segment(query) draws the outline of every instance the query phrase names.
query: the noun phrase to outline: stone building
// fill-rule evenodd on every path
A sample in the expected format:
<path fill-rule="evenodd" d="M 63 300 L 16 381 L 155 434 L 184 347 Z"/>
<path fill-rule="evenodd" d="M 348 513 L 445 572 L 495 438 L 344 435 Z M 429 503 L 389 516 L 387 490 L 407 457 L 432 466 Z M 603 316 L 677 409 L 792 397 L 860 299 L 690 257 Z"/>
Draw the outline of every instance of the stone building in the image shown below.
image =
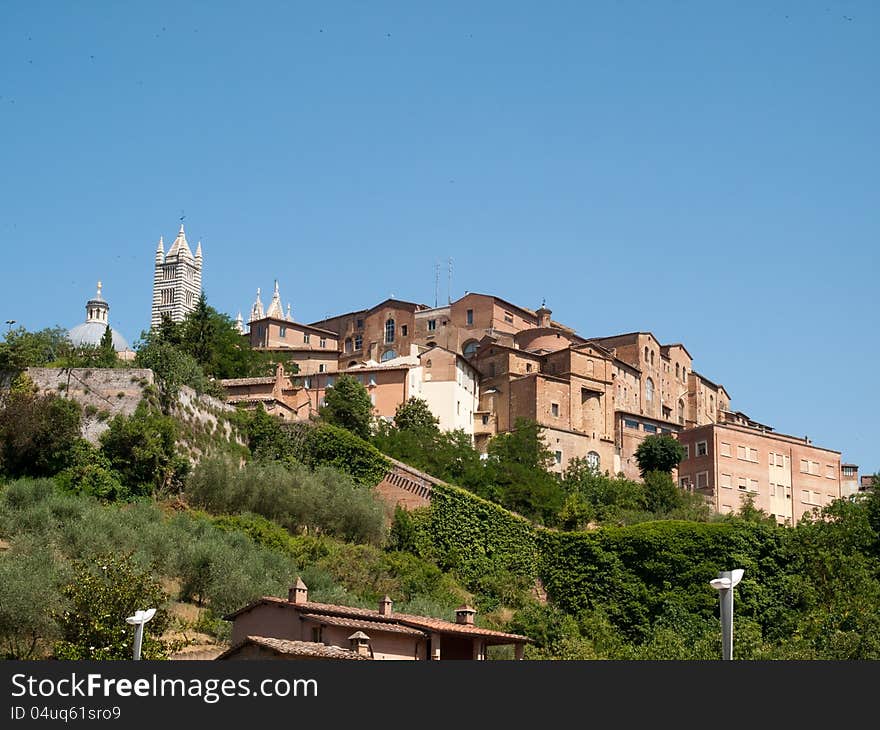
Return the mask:
<path fill-rule="evenodd" d="M 155 256 L 151 328 L 159 325 L 164 314 L 168 314 L 174 322 L 181 322 L 188 313 L 194 310 L 202 292 L 202 270 L 203 256 L 200 241 L 197 246 L 194 256 L 187 242 L 183 225 L 181 224 L 179 231 L 170 249 L 165 254 L 163 238 L 160 236 Z"/>

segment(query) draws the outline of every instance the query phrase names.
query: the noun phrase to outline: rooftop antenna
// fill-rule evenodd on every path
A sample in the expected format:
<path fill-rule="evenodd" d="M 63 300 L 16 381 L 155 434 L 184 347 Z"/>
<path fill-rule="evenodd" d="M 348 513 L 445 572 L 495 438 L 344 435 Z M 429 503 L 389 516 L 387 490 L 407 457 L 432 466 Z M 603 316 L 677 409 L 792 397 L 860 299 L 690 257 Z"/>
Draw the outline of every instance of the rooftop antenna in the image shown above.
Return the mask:
<path fill-rule="evenodd" d="M 434 263 L 435 283 L 435 288 L 434 307 L 437 308 L 439 300 L 439 286 L 441 265 L 439 261 Z"/>
<path fill-rule="evenodd" d="M 448 303 L 451 304 L 451 290 L 453 267 L 453 259 L 450 257 L 448 260 Z"/>
<path fill-rule="evenodd" d="M 182 208 L 180 219 L 181 223 L 183 222 L 186 216 L 184 211 Z"/>

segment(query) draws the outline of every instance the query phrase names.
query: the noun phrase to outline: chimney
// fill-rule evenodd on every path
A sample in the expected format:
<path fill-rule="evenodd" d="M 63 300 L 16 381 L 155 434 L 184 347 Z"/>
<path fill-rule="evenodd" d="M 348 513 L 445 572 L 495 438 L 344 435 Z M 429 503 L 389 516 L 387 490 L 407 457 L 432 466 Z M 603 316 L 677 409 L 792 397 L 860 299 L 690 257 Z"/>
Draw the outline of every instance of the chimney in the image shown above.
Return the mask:
<path fill-rule="evenodd" d="M 350 642 L 351 650 L 362 656 L 370 657 L 371 653 L 369 645 L 370 640 L 368 635 L 361 631 L 358 631 L 348 637 Z"/>
<path fill-rule="evenodd" d="M 379 611 L 382 616 L 389 617 L 392 615 L 392 601 L 388 595 L 386 594 L 383 599 L 379 603 Z"/>
<path fill-rule="evenodd" d="M 465 603 L 455 611 L 457 624 L 472 625 L 474 624 L 474 618 L 476 610 Z"/>
<path fill-rule="evenodd" d="M 300 577 L 298 577 L 294 586 L 291 586 L 288 593 L 288 602 L 296 604 L 304 604 L 308 602 L 308 589 Z"/>
<path fill-rule="evenodd" d="M 552 311 L 547 308 L 542 304 L 542 307 L 536 311 L 538 319 L 538 328 L 548 328 L 551 326 L 550 322 L 550 318 Z"/>

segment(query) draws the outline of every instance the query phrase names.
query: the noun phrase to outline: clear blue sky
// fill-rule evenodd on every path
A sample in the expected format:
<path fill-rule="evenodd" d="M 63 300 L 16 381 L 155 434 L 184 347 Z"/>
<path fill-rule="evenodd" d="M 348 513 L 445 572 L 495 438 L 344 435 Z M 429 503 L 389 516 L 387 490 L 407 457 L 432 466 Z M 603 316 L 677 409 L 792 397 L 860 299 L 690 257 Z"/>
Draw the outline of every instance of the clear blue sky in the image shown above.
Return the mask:
<path fill-rule="evenodd" d="M 249 307 L 259 285 L 267 302 L 275 277 L 299 322 L 372 305 L 389 295 L 434 304 L 434 262 L 453 258 L 452 298 L 480 290 L 535 308 L 545 296 L 554 316 L 586 337 L 649 329 L 663 342 L 684 341 L 697 370 L 728 388 L 735 407 L 783 432 L 809 436 L 871 472 L 880 469 L 875 422 L 879 410 L 877 292 L 880 184 L 880 4 L 872 1 L 464 2 L 182 3 L 0 2 L 0 239 L 3 253 L 0 316 L 32 329 L 83 322 L 85 302 L 101 278 L 114 325 L 132 342 L 149 323 L 153 256 L 159 235 L 173 240 L 183 210 L 189 239 L 203 241 L 208 302 L 233 316 Z M 444 263 L 439 300 L 449 297 Z"/>

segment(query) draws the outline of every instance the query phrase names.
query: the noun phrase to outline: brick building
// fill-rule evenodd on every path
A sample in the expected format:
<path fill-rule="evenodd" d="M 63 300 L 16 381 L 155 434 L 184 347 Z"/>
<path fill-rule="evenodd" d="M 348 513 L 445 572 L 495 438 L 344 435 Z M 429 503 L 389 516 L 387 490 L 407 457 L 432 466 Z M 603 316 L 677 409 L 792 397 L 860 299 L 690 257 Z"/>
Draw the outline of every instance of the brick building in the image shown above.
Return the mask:
<path fill-rule="evenodd" d="M 778 522 L 793 525 L 806 513 L 825 506 L 842 495 L 840 452 L 815 446 L 809 439 L 775 433 L 766 426 L 756 427 L 734 422 L 722 422 L 684 430 L 677 436 L 687 452 L 678 469 L 679 486 L 705 496 L 716 511 L 723 514 L 738 511 L 746 495 L 752 496 L 755 506 L 776 517 Z"/>

